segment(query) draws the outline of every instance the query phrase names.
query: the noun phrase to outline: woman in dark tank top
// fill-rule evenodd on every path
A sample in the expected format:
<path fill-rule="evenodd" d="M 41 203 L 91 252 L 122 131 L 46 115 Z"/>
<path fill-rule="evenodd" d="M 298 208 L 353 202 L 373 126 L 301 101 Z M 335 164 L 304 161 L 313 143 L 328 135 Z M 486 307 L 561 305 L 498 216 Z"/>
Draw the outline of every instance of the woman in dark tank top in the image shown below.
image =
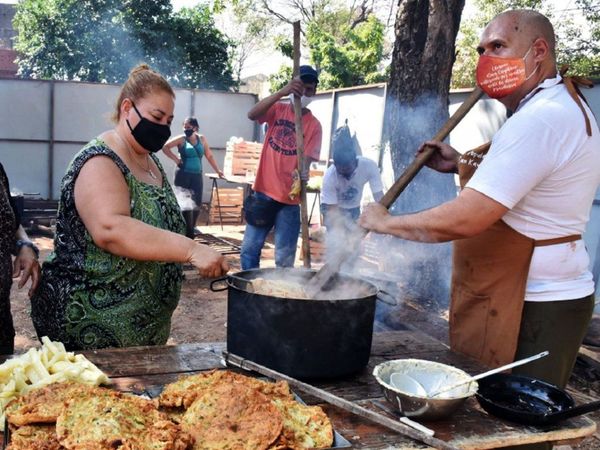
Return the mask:
<path fill-rule="evenodd" d="M 163 148 L 165 155 L 175 162 L 177 166 L 174 182 L 177 197 L 186 222 L 186 235 L 193 240 L 195 227 L 199 214 L 199 210 L 202 200 L 203 185 L 202 170 L 202 158 L 205 157 L 217 174 L 223 178 L 223 173 L 219 168 L 217 163 L 204 135 L 198 133 L 199 127 L 197 119 L 193 117 L 187 117 L 183 124 L 184 133 L 168 141 Z M 172 150 L 173 146 L 179 150 L 176 155 Z"/>

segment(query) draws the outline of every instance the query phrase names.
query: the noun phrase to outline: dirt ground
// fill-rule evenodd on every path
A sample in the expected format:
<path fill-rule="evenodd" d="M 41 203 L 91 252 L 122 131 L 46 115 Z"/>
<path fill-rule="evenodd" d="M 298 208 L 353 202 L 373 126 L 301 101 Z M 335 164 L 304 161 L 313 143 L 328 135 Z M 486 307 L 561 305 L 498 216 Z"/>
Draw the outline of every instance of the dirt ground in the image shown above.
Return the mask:
<path fill-rule="evenodd" d="M 197 342 L 217 342 L 226 340 L 226 292 L 211 292 L 209 282 L 198 277 L 192 268 L 186 268 L 179 305 L 174 314 L 169 344 L 177 344 Z M 15 352 L 20 353 L 38 344 L 37 338 L 30 317 L 30 306 L 26 288 L 18 290 L 13 282 L 11 301 L 13 317 L 17 334 L 15 340 Z M 578 401 L 591 401 L 600 398 L 600 364 L 592 358 L 580 358 L 569 385 L 570 389 L 582 394 Z M 220 226 L 201 226 L 202 232 L 223 238 L 230 243 L 239 245 L 243 234 L 243 226 L 226 226 L 223 231 Z M 574 447 L 565 446 L 557 447 L 561 450 L 572 448 L 580 450 L 600 449 L 600 433 L 596 432 L 594 436 L 586 439 Z M 33 239 L 40 249 L 42 262 L 52 249 L 52 240 L 49 235 L 33 234 Z M 442 319 L 424 331 L 443 341 L 447 333 L 447 323 Z M 413 305 L 415 306 L 400 319 L 414 324 L 419 318 L 412 315 L 427 313 L 428 305 Z M 273 267 L 273 247 L 267 243 L 261 259 L 263 267 Z M 239 254 L 226 255 L 233 271 L 240 270 Z M 591 338 L 596 341 L 596 345 L 600 345 L 600 317 L 598 317 Z M 589 416 L 600 425 L 600 412 Z M 426 316 L 424 324 L 431 319 Z M 301 266 L 301 262 L 297 260 L 297 266 Z M 600 351 L 600 346 L 595 348 Z"/>

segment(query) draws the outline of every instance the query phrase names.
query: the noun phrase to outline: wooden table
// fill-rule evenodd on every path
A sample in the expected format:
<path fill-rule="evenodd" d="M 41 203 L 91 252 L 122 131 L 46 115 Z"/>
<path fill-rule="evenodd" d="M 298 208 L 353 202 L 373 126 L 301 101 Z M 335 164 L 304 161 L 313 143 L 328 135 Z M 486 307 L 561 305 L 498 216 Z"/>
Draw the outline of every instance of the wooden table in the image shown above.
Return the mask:
<path fill-rule="evenodd" d="M 211 189 L 211 193 L 209 201 L 209 208 L 213 207 L 212 206 L 213 195 L 216 195 L 216 199 L 219 217 L 219 222 L 221 226 L 223 230 L 223 220 L 219 190 L 218 180 L 220 179 L 233 184 L 240 184 L 244 187 L 243 199 L 247 196 L 255 179 L 252 177 L 232 176 L 220 177 L 215 173 L 207 173 L 204 175 L 212 181 Z M 210 219 L 210 208 L 208 216 Z M 240 218 L 240 224 L 242 221 L 240 216 Z M 208 219 L 207 224 L 208 226 Z"/>
<path fill-rule="evenodd" d="M 200 343 L 172 346 L 142 347 L 82 352 L 109 375 L 116 389 L 138 392 L 144 391 L 155 392 L 166 383 L 173 381 L 181 375 L 223 366 L 221 352 L 225 347 L 223 343 Z M 593 434 L 597 424 L 583 416 L 565 421 L 558 425 L 542 428 L 521 426 L 500 420 L 486 414 L 479 406 L 475 398 L 471 398 L 459 411 L 446 420 L 426 423 L 428 427 L 434 429 L 437 437 L 458 448 L 465 449 L 483 449 L 546 441 L 576 441 Z M 367 368 L 356 375 L 340 379 L 310 382 L 314 385 L 336 395 L 383 414 L 372 402 L 384 400 L 379 386 L 371 375 L 374 366 L 386 360 L 411 357 L 437 361 L 459 367 L 474 375 L 483 369 L 478 363 L 452 352 L 437 340 L 414 329 L 389 332 L 375 333 L 370 361 Z M 325 404 L 301 392 L 297 392 L 303 400 L 310 404 L 321 404 L 333 422 L 334 428 L 356 448 L 394 448 L 421 449 L 430 447 L 331 405 Z"/>
<path fill-rule="evenodd" d="M 244 198 L 250 193 L 252 185 L 254 184 L 254 177 L 252 176 L 247 177 L 234 175 L 221 177 L 215 173 L 205 173 L 205 176 L 211 180 L 211 195 L 209 201 L 209 208 L 212 207 L 213 192 L 216 196 L 217 206 L 219 214 L 219 222 L 223 230 L 223 218 L 221 212 L 221 201 L 220 201 L 218 180 L 222 180 L 229 183 L 242 185 L 244 189 Z M 314 194 L 309 216 L 308 221 L 310 224 L 316 204 L 320 201 L 320 189 L 307 188 L 307 194 Z M 210 215 L 210 209 L 209 211 L 209 217 Z"/>

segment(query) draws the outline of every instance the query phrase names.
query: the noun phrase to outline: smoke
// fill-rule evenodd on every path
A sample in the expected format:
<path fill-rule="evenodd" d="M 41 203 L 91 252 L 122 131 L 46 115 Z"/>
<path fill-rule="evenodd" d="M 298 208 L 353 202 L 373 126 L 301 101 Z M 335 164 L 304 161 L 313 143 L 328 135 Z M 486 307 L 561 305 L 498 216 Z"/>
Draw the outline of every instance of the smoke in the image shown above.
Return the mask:
<path fill-rule="evenodd" d="M 172 186 L 179 206 L 182 211 L 192 210 L 196 209 L 197 205 L 192 198 L 193 192 L 190 190 L 182 188 L 177 186 Z"/>
<path fill-rule="evenodd" d="M 446 309 L 449 301 L 451 273 L 451 243 L 437 244 L 412 242 L 387 235 L 370 234 L 364 239 L 363 231 L 350 228 L 342 231 L 337 227 L 327 232 L 327 260 L 331 261 L 341 254 L 345 256 L 341 271 L 356 277 L 364 277 L 389 293 L 395 299 L 397 306 L 390 307 L 388 313 L 394 315 L 408 301 L 422 305 L 423 309 L 435 314 Z M 432 139 L 447 119 L 448 105 L 434 95 L 425 95 L 408 104 L 388 104 L 388 130 L 393 130 L 394 137 L 384 144 L 383 173 L 384 184 L 388 187 L 399 177 L 414 160 L 417 150 L 424 141 Z M 441 174 L 428 168 L 423 168 L 389 209 L 392 215 L 405 214 L 431 208 L 455 198 L 457 191 L 454 176 L 449 174 Z"/>

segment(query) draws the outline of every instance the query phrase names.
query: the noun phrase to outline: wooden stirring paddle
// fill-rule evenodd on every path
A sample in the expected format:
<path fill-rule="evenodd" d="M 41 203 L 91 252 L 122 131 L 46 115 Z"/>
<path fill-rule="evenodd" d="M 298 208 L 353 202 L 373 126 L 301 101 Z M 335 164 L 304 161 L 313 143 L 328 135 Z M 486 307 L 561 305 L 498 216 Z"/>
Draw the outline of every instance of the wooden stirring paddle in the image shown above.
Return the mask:
<path fill-rule="evenodd" d="M 381 199 L 379 203 L 388 209 L 432 156 L 436 150 L 434 147 L 426 146 L 423 152 L 419 153 L 414 160 Z M 317 297 L 324 287 L 338 272 L 343 262 L 352 249 L 348 249 L 346 252 L 340 251 L 317 272 L 307 283 L 304 289 L 307 296 L 313 299 Z M 433 138 L 432 140 L 443 141 L 475 104 L 484 93 L 477 87 L 461 105 L 448 120 Z M 362 237 L 366 236 L 367 230 L 361 229 Z"/>

